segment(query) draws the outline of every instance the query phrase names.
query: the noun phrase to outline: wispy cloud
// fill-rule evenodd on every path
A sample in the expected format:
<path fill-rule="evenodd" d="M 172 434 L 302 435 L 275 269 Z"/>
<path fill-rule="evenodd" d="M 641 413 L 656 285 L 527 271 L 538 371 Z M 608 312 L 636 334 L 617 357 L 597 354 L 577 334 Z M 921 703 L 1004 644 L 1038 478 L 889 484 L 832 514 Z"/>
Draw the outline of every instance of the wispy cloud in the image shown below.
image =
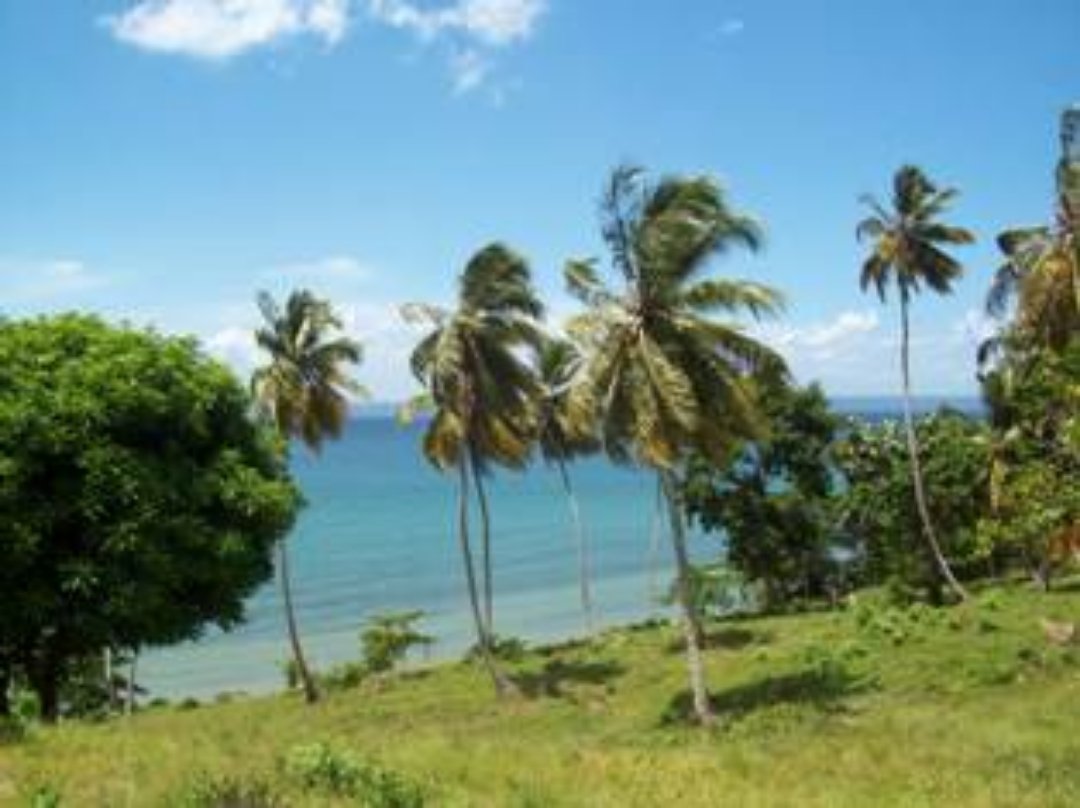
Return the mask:
<path fill-rule="evenodd" d="M 451 57 L 450 68 L 453 84 L 454 93 L 459 95 L 467 93 L 479 87 L 487 77 L 491 69 L 491 61 L 477 50 L 472 48 L 456 51 Z"/>
<path fill-rule="evenodd" d="M 422 4 L 408 0 L 368 0 L 368 11 L 372 18 L 394 28 L 409 32 L 422 42 L 449 41 L 451 45 L 448 65 L 453 93 L 463 95 L 485 86 L 496 70 L 495 52 L 531 38 L 548 7 L 547 0 L 456 0 L 438 5 Z M 505 103 L 509 91 L 517 85 L 501 83 L 491 88 L 490 98 L 497 107 Z"/>
<path fill-rule="evenodd" d="M 72 259 L 59 259 L 32 261 L 10 260 L 0 259 L 0 298 L 8 304 L 31 304 L 70 297 L 105 285 L 108 280 L 102 275 L 92 271 L 81 261 Z"/>
<path fill-rule="evenodd" d="M 527 39 L 532 35 L 539 19 L 546 9 L 546 0 L 459 0 L 434 7 L 406 0 L 369 0 L 369 10 L 372 17 L 390 26 L 411 31 L 422 38 L 430 40 L 445 34 L 456 34 L 493 46 L 502 46 Z"/>
<path fill-rule="evenodd" d="M 328 46 L 335 45 L 344 37 L 349 21 L 349 0 L 142 0 L 124 12 L 104 17 L 102 22 L 118 40 L 152 52 L 175 54 L 208 60 L 225 60 L 255 48 L 300 35 L 308 35 L 320 39 Z"/>
<path fill-rule="evenodd" d="M 867 335 L 877 330 L 880 326 L 878 315 L 872 311 L 843 311 L 830 320 L 800 327 L 786 326 L 766 326 L 759 329 L 759 335 L 778 350 L 796 357 L 807 356 L 816 359 L 828 359 L 847 348 L 854 347 Z"/>
<path fill-rule="evenodd" d="M 353 17 L 359 15 L 377 24 L 407 32 L 423 43 L 445 41 L 449 46 L 448 66 L 453 92 L 461 96 L 486 84 L 496 65 L 492 53 L 531 38 L 547 8 L 547 0 L 443 0 L 437 3 L 408 0 L 139 0 L 127 10 L 102 17 L 103 26 L 119 41 L 152 52 L 219 62 L 287 40 L 303 37 L 321 41 L 328 48 L 338 44 L 346 35 Z M 505 88 L 500 85 L 492 90 L 492 101 L 499 105 L 506 98 Z"/>
<path fill-rule="evenodd" d="M 296 282 L 355 283 L 369 279 L 374 273 L 371 267 L 350 255 L 334 255 L 322 258 L 279 265 L 266 270 L 263 274 L 269 280 L 281 279 Z"/>

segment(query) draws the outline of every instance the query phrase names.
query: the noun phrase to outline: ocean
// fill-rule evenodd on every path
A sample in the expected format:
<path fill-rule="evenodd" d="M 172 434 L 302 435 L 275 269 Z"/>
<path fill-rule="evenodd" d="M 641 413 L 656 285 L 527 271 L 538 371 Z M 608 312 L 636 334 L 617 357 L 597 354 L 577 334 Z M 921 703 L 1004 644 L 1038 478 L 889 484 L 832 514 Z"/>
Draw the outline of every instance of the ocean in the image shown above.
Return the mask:
<path fill-rule="evenodd" d="M 368 617 L 384 611 L 423 610 L 421 629 L 437 640 L 425 653 L 436 659 L 459 656 L 473 641 L 455 530 L 456 502 L 455 477 L 441 474 L 426 463 L 420 451 L 421 424 L 403 427 L 384 414 L 354 417 L 341 440 L 326 446 L 318 458 L 299 448 L 294 451 L 293 470 L 308 502 L 289 539 L 294 596 L 304 647 L 316 670 L 360 658 L 359 633 Z M 496 631 L 535 642 L 572 637 L 586 631 L 578 590 L 577 555 L 568 506 L 556 472 L 539 463 L 525 472 L 496 472 L 489 483 L 493 530 Z M 593 592 L 598 626 L 610 626 L 668 613 L 663 601 L 671 579 L 670 546 L 658 509 L 655 478 L 642 471 L 614 466 L 599 457 L 571 466 L 591 555 Z M 212 629 L 198 641 L 145 652 L 139 661 L 138 680 L 151 696 L 208 698 L 225 691 L 266 692 L 284 687 L 283 664 L 289 655 L 278 585 L 271 580 L 247 602 L 247 622 L 226 634 Z M 833 404 L 839 411 L 874 420 L 900 412 L 896 398 L 837 399 Z M 691 545 L 696 558 L 713 558 L 723 549 L 721 536 L 693 535 Z M 921 398 L 917 407 L 924 412 L 944 404 L 978 414 L 977 400 Z"/>

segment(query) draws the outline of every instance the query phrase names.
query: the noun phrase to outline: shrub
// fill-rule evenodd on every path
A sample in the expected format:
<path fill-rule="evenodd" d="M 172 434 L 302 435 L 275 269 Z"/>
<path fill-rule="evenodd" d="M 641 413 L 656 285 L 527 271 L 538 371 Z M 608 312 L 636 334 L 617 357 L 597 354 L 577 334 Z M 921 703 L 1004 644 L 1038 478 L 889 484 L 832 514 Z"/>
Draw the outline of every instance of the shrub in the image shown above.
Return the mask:
<path fill-rule="evenodd" d="M 304 790 L 332 796 L 352 798 L 367 808 L 419 808 L 424 805 L 424 792 L 420 785 L 398 773 L 360 759 L 347 751 L 337 749 L 328 744 L 319 742 L 294 747 L 287 755 L 285 763 L 286 771 Z"/>
<path fill-rule="evenodd" d="M 361 644 L 364 664 L 373 674 L 389 671 L 405 658 L 411 648 L 430 645 L 435 641 L 432 637 L 418 631 L 414 625 L 423 618 L 424 613 L 420 611 L 378 614 L 369 618 L 367 627 L 361 634 Z"/>

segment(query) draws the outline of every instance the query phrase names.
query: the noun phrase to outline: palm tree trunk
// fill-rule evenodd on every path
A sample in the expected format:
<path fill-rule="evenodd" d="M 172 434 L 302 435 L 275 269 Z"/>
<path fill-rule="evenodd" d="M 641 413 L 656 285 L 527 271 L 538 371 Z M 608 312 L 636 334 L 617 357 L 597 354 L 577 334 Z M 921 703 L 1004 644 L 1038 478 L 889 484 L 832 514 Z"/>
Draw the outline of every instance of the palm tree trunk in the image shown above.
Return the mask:
<path fill-rule="evenodd" d="M 922 471 L 912 409 L 910 375 L 909 336 L 910 332 L 907 297 L 901 292 L 901 316 L 902 322 L 901 345 L 901 361 L 904 413 L 907 443 L 910 460 L 915 499 L 925 538 L 934 561 L 940 573 L 961 600 L 966 601 L 969 597 L 966 590 L 955 577 L 940 547 L 930 516 L 925 493 Z"/>
<path fill-rule="evenodd" d="M 301 643 L 293 605 L 287 548 L 285 539 L 281 539 L 278 544 L 279 556 L 279 573 L 289 639 L 297 672 L 302 684 L 306 702 L 311 705 L 319 700 L 319 693 L 307 664 Z"/>
<path fill-rule="evenodd" d="M 591 574 L 589 554 L 578 502 L 564 458 L 558 455 L 556 462 L 562 486 L 568 501 L 578 556 L 580 597 L 587 630 L 590 635 L 594 632 L 595 618 L 591 590 Z"/>
<path fill-rule="evenodd" d="M 672 471 L 663 469 L 659 473 L 667 502 L 671 526 L 671 533 L 676 566 L 676 595 L 680 607 L 686 646 L 689 680 L 695 716 L 701 726 L 708 726 L 714 723 L 715 717 L 710 704 L 706 686 L 702 643 L 703 631 L 699 616 L 693 606 L 691 590 L 691 568 L 687 551 L 685 530 L 676 482 Z"/>
<path fill-rule="evenodd" d="M 475 449 L 469 448 L 469 461 L 472 478 L 474 482 L 481 518 L 482 559 L 483 567 L 482 591 L 484 608 L 484 619 L 490 639 L 494 637 L 493 597 L 493 575 L 490 515 L 486 490 L 476 459 Z"/>
<path fill-rule="evenodd" d="M 468 501 L 470 492 L 469 481 L 469 461 L 463 452 L 459 462 L 458 535 L 466 581 L 467 593 L 473 616 L 479 654 L 482 663 L 490 676 L 497 695 L 501 695 L 512 690 L 512 686 L 498 668 L 492 655 L 490 627 L 485 621 L 481 609 L 469 533 Z"/>

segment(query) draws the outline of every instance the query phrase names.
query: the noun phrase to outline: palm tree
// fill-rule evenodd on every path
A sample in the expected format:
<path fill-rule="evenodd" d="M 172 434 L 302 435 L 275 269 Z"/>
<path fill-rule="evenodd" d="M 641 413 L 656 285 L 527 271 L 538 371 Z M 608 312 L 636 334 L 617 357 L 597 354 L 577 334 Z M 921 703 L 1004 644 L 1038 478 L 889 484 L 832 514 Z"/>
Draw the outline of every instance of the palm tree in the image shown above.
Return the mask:
<path fill-rule="evenodd" d="M 537 350 L 543 339 L 537 323 L 543 309 L 532 287 L 526 261 L 502 244 L 492 243 L 471 257 L 461 277 L 456 308 L 449 310 L 422 304 L 411 304 L 403 308 L 405 319 L 432 327 L 412 353 L 411 367 L 426 392 L 408 405 L 403 414 L 407 419 L 416 409 L 430 408 L 435 412 L 423 438 L 423 450 L 429 462 L 442 471 L 458 471 L 458 536 L 480 656 L 499 694 L 513 690 L 513 685 L 498 669 L 493 656 L 494 624 L 490 514 L 484 481 L 493 464 L 518 470 L 528 462 L 535 430 L 539 387 L 533 370 L 521 354 L 522 349 Z M 478 587 L 470 533 L 469 503 L 473 489 L 480 512 L 482 568 Z"/>
<path fill-rule="evenodd" d="M 538 429 L 538 446 L 543 459 L 556 467 L 563 490 L 568 502 L 578 560 L 580 597 L 587 630 L 591 633 L 594 627 L 595 617 L 591 591 L 591 578 L 589 552 L 578 501 L 569 473 L 568 462 L 576 457 L 593 453 L 600 447 L 595 435 L 594 423 L 576 423 L 566 403 L 573 379 L 583 360 L 578 349 L 572 341 L 560 338 L 553 338 L 544 341 L 538 362 L 539 378 L 542 387 Z"/>
<path fill-rule="evenodd" d="M 1015 228 L 1002 232 L 996 241 L 1006 260 L 995 274 L 987 300 L 987 310 L 993 317 L 1004 318 L 1016 302 L 1013 329 L 1016 336 L 1055 351 L 1061 351 L 1080 330 L 1080 135 L 1068 125 L 1070 115 L 1074 116 L 1080 127 L 1080 110 L 1066 111 L 1062 127 L 1062 154 L 1057 171 L 1057 208 L 1054 222 L 1049 225 Z M 992 341 L 987 351 L 995 349 L 998 343 Z"/>
<path fill-rule="evenodd" d="M 689 679 L 695 715 L 703 725 L 713 721 L 705 683 L 700 618 L 692 603 L 691 567 L 686 544 L 685 521 L 676 472 L 686 453 L 694 449 L 717 463 L 725 463 L 738 440 L 761 431 L 761 419 L 749 376 L 764 365 L 783 365 L 779 357 L 731 323 L 715 319 L 715 315 L 748 312 L 755 316 L 776 311 L 780 301 L 776 291 L 754 283 L 702 277 L 711 258 L 736 246 L 757 249 L 761 236 L 754 221 L 731 210 L 719 185 L 710 177 L 665 177 L 655 184 L 647 182 L 641 169 L 627 165 L 614 170 L 602 202 L 602 232 L 620 283 L 614 289 L 603 282 L 593 261 L 572 261 L 566 267 L 567 288 L 587 309 L 570 322 L 569 330 L 588 350 L 569 396 L 567 408 L 579 423 L 595 417 L 604 450 L 615 461 L 642 465 L 656 471 L 667 506 L 677 573 L 675 588 L 686 640 Z"/>
<path fill-rule="evenodd" d="M 346 375 L 346 366 L 360 363 L 362 356 L 361 344 L 340 334 L 343 325 L 328 303 L 306 290 L 292 292 L 282 309 L 267 292 L 260 292 L 256 300 L 264 322 L 256 332 L 256 343 L 268 356 L 268 363 L 254 372 L 251 382 L 254 397 L 263 415 L 274 425 L 284 441 L 283 447 L 286 452 L 289 440 L 298 439 L 314 453 L 319 452 L 325 439 L 340 437 L 348 418 L 350 398 L 363 395 L 363 389 Z M 308 703 L 318 700 L 318 691 L 305 659 L 294 612 L 286 540 L 279 541 L 279 570 L 287 627 L 295 665 Z"/>
<path fill-rule="evenodd" d="M 940 547 L 928 510 L 912 410 L 909 352 L 909 308 L 912 298 L 924 285 L 938 294 L 950 294 L 953 284 L 962 274 L 962 266 L 944 249 L 949 246 L 973 243 L 974 237 L 969 231 L 942 223 L 939 219 L 957 194 L 954 188 L 938 188 L 917 166 L 903 166 L 894 175 L 892 209 L 887 209 L 873 197 L 862 197 L 872 213 L 857 226 L 857 238 L 872 241 L 872 249 L 861 268 L 860 285 L 864 292 L 872 285 L 881 300 L 885 301 L 888 287 L 895 285 L 898 291 L 901 315 L 901 367 L 905 424 L 915 498 L 927 545 L 939 572 L 962 600 L 967 599 L 967 592 L 954 575 Z"/>

